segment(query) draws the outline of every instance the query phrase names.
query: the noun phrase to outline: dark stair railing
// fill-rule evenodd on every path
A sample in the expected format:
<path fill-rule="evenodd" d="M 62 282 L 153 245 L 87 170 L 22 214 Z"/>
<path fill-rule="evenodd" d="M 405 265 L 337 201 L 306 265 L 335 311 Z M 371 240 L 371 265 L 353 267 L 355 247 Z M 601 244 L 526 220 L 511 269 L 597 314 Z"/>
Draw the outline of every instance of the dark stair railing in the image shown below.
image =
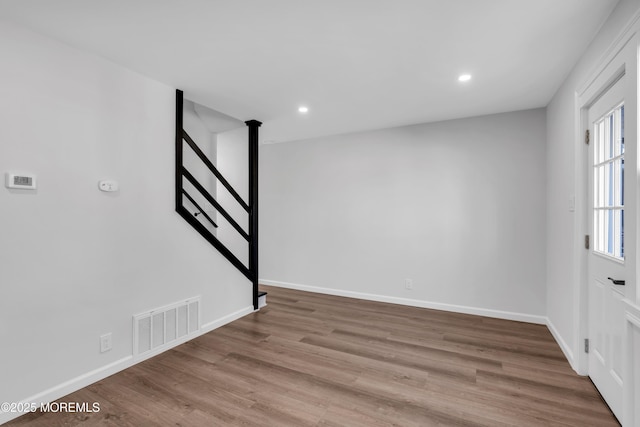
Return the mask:
<path fill-rule="evenodd" d="M 254 120 L 245 122 L 248 128 L 248 141 L 249 183 L 248 202 L 247 204 L 183 128 L 183 109 L 184 99 L 182 90 L 176 90 L 176 134 L 175 197 L 176 212 L 181 216 L 243 274 L 252 282 L 253 290 L 253 303 L 254 309 L 258 309 L 258 299 L 263 293 L 258 291 L 258 132 L 261 122 Z M 225 188 L 244 210 L 248 215 L 248 233 L 243 229 L 233 217 L 229 214 L 184 165 L 183 160 L 183 151 L 185 142 L 205 166 Z M 183 188 L 186 180 L 248 243 L 248 267 L 214 235 L 196 216 L 202 215 L 215 229 L 219 227 L 210 216 L 205 212 L 192 195 Z M 192 214 L 184 205 L 185 198 L 192 204 L 197 212 Z"/>

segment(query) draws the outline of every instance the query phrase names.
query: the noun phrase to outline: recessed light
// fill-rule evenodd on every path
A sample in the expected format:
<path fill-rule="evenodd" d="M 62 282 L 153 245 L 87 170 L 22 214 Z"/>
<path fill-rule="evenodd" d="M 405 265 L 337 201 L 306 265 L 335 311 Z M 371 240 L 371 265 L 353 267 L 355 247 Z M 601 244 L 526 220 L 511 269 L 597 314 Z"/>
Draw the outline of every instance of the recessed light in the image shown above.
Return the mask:
<path fill-rule="evenodd" d="M 298 112 L 303 113 L 303 114 L 308 112 L 309 111 L 308 107 L 304 106 L 301 106 L 298 108 Z"/>
<path fill-rule="evenodd" d="M 466 82 L 470 80 L 472 76 L 469 74 L 463 74 L 458 77 L 458 81 L 462 82 Z"/>

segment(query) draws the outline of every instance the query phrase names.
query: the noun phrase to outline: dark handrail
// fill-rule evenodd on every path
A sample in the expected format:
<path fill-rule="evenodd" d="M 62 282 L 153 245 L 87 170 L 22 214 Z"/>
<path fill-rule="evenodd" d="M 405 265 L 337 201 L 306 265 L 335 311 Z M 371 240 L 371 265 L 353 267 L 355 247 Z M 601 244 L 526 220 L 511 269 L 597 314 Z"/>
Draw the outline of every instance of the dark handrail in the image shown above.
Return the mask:
<path fill-rule="evenodd" d="M 248 204 L 243 200 L 183 128 L 183 91 L 176 89 L 176 129 L 175 138 L 176 156 L 175 169 L 176 189 L 175 194 L 176 212 L 186 221 L 203 237 L 211 244 L 253 284 L 253 306 L 256 311 L 259 307 L 258 267 L 258 132 L 261 122 L 254 120 L 247 121 L 249 146 L 249 173 Z M 183 204 L 185 198 L 190 201 L 199 211 L 195 215 L 203 214 L 213 225 L 218 226 L 211 219 L 184 189 L 184 181 L 185 177 L 193 186 L 236 230 L 248 243 L 248 262 L 247 266 L 216 237 L 206 225 L 197 218 Z M 183 165 L 183 149 L 185 141 L 200 159 L 236 200 L 248 214 L 248 234 Z"/>
<path fill-rule="evenodd" d="M 181 206 L 175 210 L 195 229 L 228 260 L 248 279 L 252 280 L 251 274 L 246 266 L 223 244 L 196 218 L 183 206 Z"/>
<path fill-rule="evenodd" d="M 181 168 L 182 175 L 206 198 L 208 202 L 212 204 L 215 209 L 230 223 L 243 238 L 249 242 L 250 240 L 249 236 L 235 220 L 231 216 L 195 178 L 183 165 Z"/>
<path fill-rule="evenodd" d="M 187 191 L 183 189 L 182 192 L 187 198 L 196 208 L 199 212 L 194 215 L 194 216 L 198 216 L 198 214 L 202 214 L 215 228 L 218 228 L 218 226 L 212 219 L 199 205 L 188 193 Z"/>
<path fill-rule="evenodd" d="M 249 212 L 249 207 L 235 190 L 217 169 L 204 153 L 201 150 L 189 135 L 183 129 L 183 137 L 184 139 L 194 152 L 216 177 L 220 182 L 229 192 L 243 208 L 245 211 Z"/>

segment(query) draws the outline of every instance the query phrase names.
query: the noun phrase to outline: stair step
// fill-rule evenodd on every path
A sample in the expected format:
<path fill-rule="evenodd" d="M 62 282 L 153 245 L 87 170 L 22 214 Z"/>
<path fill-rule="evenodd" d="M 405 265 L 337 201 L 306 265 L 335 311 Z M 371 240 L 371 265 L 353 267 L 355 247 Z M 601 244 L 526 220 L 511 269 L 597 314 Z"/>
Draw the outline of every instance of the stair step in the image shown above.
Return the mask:
<path fill-rule="evenodd" d="M 267 293 L 268 292 L 260 291 L 258 293 L 258 309 L 259 309 L 267 305 L 266 299 Z"/>

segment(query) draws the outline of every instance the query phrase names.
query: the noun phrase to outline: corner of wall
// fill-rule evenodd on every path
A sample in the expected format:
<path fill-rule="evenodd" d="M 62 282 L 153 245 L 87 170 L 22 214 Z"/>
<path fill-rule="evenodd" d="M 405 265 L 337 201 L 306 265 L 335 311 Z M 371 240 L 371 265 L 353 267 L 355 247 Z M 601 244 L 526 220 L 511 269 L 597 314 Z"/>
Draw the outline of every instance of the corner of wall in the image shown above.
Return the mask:
<path fill-rule="evenodd" d="M 586 373 L 581 371 L 578 366 L 578 364 L 574 357 L 574 353 L 570 345 L 568 345 L 556 328 L 551 319 L 547 317 L 546 320 L 546 325 L 567 359 L 572 369 L 580 375 L 586 375 Z"/>

